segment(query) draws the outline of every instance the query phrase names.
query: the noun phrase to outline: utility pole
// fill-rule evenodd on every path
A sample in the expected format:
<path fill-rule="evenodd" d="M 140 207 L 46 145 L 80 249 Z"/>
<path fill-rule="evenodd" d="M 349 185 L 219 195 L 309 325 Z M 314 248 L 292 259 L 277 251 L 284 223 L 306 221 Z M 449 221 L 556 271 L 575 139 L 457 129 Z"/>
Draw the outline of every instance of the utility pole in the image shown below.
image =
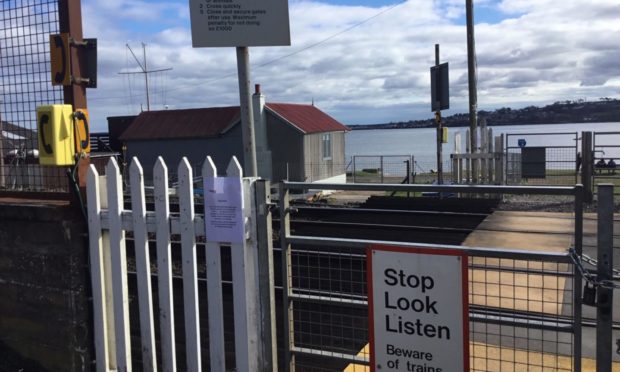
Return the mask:
<path fill-rule="evenodd" d="M 467 34 L 468 68 L 469 103 L 470 140 L 470 153 L 476 153 L 478 144 L 477 143 L 477 78 L 475 48 L 474 23 L 473 6 L 473 0 L 466 0 L 466 12 Z M 472 168 L 472 180 L 477 183 L 478 175 L 477 162 L 471 158 Z"/>
<path fill-rule="evenodd" d="M 437 125 L 437 133 L 436 137 L 437 147 L 437 182 L 439 185 L 443 184 L 443 174 L 442 153 L 443 133 L 441 113 L 441 110 L 437 110 L 435 113 L 435 117 Z M 438 68 L 440 61 L 439 44 L 435 44 L 435 66 Z"/>
<path fill-rule="evenodd" d="M 73 110 L 80 109 L 87 109 L 86 86 L 74 78 L 84 77 L 84 69 L 82 57 L 78 47 L 70 47 L 70 74 L 72 78 L 71 84 L 63 87 L 63 91 L 64 103 L 72 105 Z M 81 6 L 81 0 L 58 0 L 58 6 L 59 28 L 59 33 L 68 33 L 70 38 L 76 41 L 83 41 L 83 36 Z M 89 156 L 80 160 L 77 171 L 78 173 L 79 185 L 82 195 L 85 195 L 86 181 L 86 177 L 90 162 Z M 74 198 L 71 202 L 76 203 L 79 201 Z"/>
<path fill-rule="evenodd" d="M 3 148 L 4 142 L 4 136 L 3 131 L 2 116 L 1 107 L 2 101 L 0 101 L 0 187 L 4 187 L 5 186 L 4 175 L 4 152 Z"/>
<path fill-rule="evenodd" d="M 252 101 L 250 93 L 250 79 L 249 56 L 249 47 L 236 47 L 240 101 L 240 109 L 242 128 L 243 147 L 244 155 L 244 176 L 249 177 L 256 177 L 258 173 L 257 170 L 256 149 L 254 119 L 252 105 Z"/>
<path fill-rule="evenodd" d="M 127 43 L 126 46 L 129 50 L 137 63 L 141 70 L 142 71 L 130 72 L 118 72 L 122 75 L 137 74 L 144 74 L 147 105 L 147 111 L 150 111 L 150 100 L 149 91 L 148 74 L 151 73 L 167 71 L 172 70 L 172 68 L 167 68 L 155 70 L 147 70 L 146 48 L 146 44 L 142 42 L 143 54 L 143 64 L 140 62 L 129 45 Z"/>

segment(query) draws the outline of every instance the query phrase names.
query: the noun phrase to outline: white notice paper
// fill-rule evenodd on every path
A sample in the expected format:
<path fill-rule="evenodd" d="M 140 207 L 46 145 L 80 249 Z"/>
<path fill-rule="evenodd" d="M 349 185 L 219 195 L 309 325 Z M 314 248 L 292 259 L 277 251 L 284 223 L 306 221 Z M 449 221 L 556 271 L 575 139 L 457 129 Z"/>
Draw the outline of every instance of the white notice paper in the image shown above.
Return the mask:
<path fill-rule="evenodd" d="M 189 0 L 190 16 L 193 47 L 237 47 L 290 45 L 290 33 L 288 7 L 288 0 Z"/>
<path fill-rule="evenodd" d="M 244 239 L 243 196 L 242 189 L 242 179 L 237 177 L 223 177 L 213 178 L 205 178 L 204 200 L 206 232 L 206 240 L 212 242 L 243 243 Z"/>

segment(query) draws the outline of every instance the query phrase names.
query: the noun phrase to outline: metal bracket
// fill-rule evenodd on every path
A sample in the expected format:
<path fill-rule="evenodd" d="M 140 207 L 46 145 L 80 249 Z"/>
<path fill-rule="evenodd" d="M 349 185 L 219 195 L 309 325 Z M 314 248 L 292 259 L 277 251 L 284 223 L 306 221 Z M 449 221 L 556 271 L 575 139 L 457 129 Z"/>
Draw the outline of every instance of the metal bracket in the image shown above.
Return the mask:
<path fill-rule="evenodd" d="M 94 47 L 96 46 L 96 42 L 93 42 L 93 39 L 87 39 L 79 41 L 75 39 L 72 37 L 70 37 L 69 40 L 70 45 L 78 47 Z"/>
<path fill-rule="evenodd" d="M 72 83 L 80 84 L 84 84 L 89 85 L 92 79 L 86 78 L 71 76 L 71 79 Z"/>

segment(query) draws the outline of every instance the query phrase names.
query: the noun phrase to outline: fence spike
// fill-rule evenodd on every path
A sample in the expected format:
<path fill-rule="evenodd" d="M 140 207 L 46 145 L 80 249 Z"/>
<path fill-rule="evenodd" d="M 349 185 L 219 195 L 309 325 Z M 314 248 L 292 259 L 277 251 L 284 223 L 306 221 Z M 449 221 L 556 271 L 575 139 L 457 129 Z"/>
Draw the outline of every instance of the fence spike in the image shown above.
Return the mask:
<path fill-rule="evenodd" d="M 227 168 L 227 176 L 232 177 L 239 177 L 239 178 L 243 177 L 243 173 L 242 168 L 235 155 L 231 159 Z"/>
<path fill-rule="evenodd" d="M 203 164 L 202 170 L 202 174 L 203 178 L 206 177 L 217 177 L 217 168 L 211 157 L 212 156 L 207 156 Z"/>

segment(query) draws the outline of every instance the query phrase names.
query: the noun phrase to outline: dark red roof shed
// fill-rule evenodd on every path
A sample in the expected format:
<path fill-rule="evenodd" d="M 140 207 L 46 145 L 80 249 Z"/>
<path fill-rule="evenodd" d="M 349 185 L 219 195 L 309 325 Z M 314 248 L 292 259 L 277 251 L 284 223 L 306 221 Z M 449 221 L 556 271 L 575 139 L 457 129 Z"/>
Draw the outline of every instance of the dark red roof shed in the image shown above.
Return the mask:
<path fill-rule="evenodd" d="M 308 134 L 313 133 L 339 131 L 349 131 L 350 129 L 319 109 L 312 105 L 280 103 L 266 103 L 267 109 L 282 118 L 290 124 L 298 129 L 302 132 Z"/>
<path fill-rule="evenodd" d="M 123 133 L 119 138 L 124 141 L 129 140 L 148 140 L 178 138 L 201 138 L 216 137 L 224 133 L 239 121 L 239 106 L 227 107 L 152 111 L 141 112 L 134 121 Z"/>

